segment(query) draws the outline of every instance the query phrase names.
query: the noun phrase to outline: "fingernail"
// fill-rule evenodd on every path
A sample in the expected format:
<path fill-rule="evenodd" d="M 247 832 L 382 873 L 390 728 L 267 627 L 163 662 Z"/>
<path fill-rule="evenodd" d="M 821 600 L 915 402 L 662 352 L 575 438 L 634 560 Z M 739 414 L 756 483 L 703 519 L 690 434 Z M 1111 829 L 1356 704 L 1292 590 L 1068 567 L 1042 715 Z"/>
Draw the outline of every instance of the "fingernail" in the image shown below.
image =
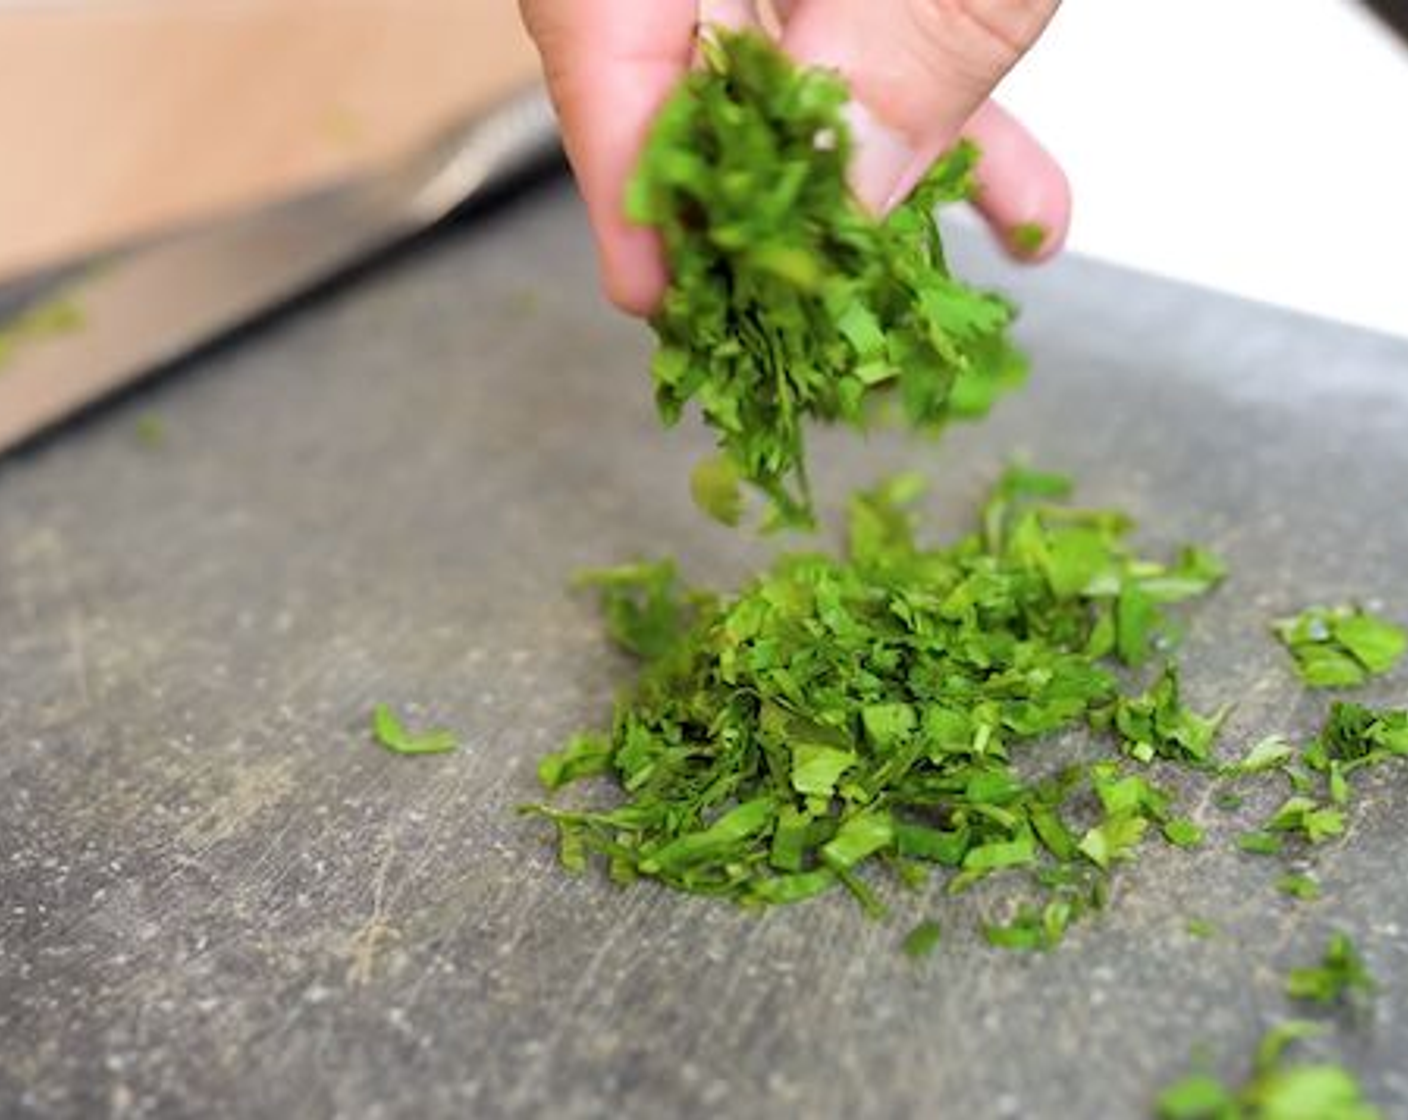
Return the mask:
<path fill-rule="evenodd" d="M 916 160 L 916 151 L 901 134 L 884 124 L 860 102 L 854 100 L 847 103 L 845 110 L 854 146 L 849 174 L 852 189 L 858 198 L 868 209 L 877 214 L 884 214 L 891 205 L 901 181 Z"/>

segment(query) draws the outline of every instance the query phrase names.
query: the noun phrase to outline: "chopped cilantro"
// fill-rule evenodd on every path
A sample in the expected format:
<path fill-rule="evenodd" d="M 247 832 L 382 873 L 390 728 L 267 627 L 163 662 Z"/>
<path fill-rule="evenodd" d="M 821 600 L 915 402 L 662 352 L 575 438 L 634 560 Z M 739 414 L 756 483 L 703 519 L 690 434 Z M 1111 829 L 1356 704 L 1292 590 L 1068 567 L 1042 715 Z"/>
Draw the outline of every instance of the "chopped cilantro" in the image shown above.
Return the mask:
<path fill-rule="evenodd" d="M 1328 940 L 1320 965 L 1292 969 L 1286 980 L 1286 993 L 1290 998 L 1329 1004 L 1338 1001 L 1351 992 L 1370 994 L 1374 991 L 1375 984 L 1352 940 L 1344 933 L 1336 933 Z"/>
<path fill-rule="evenodd" d="M 1349 687 L 1363 684 L 1368 678 L 1388 672 L 1399 661 L 1408 645 L 1408 634 L 1399 626 L 1356 607 L 1342 606 L 1332 608 L 1312 607 L 1294 617 L 1280 620 L 1273 627 L 1275 634 L 1291 653 L 1302 680 L 1311 687 Z"/>
<path fill-rule="evenodd" d="M 930 919 L 922 921 L 911 930 L 904 939 L 902 946 L 904 953 L 912 958 L 918 959 L 930 955 L 941 941 L 941 928 L 938 922 Z"/>
<path fill-rule="evenodd" d="M 865 425 L 877 417 L 875 389 L 885 389 L 909 424 L 935 432 L 954 415 L 978 415 L 1024 372 L 1024 362 L 1005 337 L 1013 312 L 1003 299 L 964 286 L 947 269 L 933 212 L 936 205 L 969 196 L 977 152 L 965 143 L 942 158 L 911 198 L 884 220 L 873 219 L 851 195 L 845 175 L 852 146 L 842 110 L 848 93 L 831 72 L 799 69 L 761 35 L 716 30 L 701 39 L 702 62 L 659 113 L 627 196 L 630 218 L 659 229 L 670 265 L 671 285 L 652 324 L 659 340 L 652 366 L 660 415 L 670 424 L 695 400 L 736 472 L 769 495 L 777 524 L 809 524 L 812 515 L 804 455 L 804 423 L 809 420 Z M 711 475 L 694 492 L 711 514 L 732 513 L 736 505 Z"/>
<path fill-rule="evenodd" d="M 1277 880 L 1276 886 L 1279 891 L 1284 894 L 1302 901 L 1312 901 L 1320 897 L 1321 890 L 1317 881 L 1307 875 L 1296 873 L 1288 873 Z"/>
<path fill-rule="evenodd" d="M 1216 926 L 1207 919 L 1195 916 L 1187 919 L 1185 923 L 1185 930 L 1191 936 L 1202 938 L 1209 938 L 1215 935 L 1217 931 Z"/>
<path fill-rule="evenodd" d="M 1038 222 L 1022 222 L 1011 230 L 1011 242 L 1014 248 L 1021 254 L 1025 256 L 1031 256 L 1041 249 L 1048 236 L 1048 230 Z"/>
<path fill-rule="evenodd" d="M 444 753 L 457 749 L 458 743 L 454 733 L 443 730 L 436 730 L 415 734 L 408 731 L 387 704 L 376 704 L 372 714 L 372 731 L 377 742 L 394 753 L 409 755 Z"/>
<path fill-rule="evenodd" d="M 1292 1020 L 1271 1028 L 1259 1043 L 1251 1077 L 1239 1087 L 1230 1086 L 1208 1071 L 1197 1071 L 1162 1090 L 1154 1108 L 1158 1120 L 1382 1120 L 1382 1112 L 1366 1099 L 1356 1077 L 1341 1066 L 1327 1062 L 1294 1062 L 1286 1058 L 1286 1051 L 1293 1042 L 1320 1033 L 1318 1025 Z"/>
<path fill-rule="evenodd" d="M 1113 605 L 1133 587 L 1161 604 L 1213 585 L 1212 566 L 1191 549 L 1168 565 L 1135 555 L 1129 518 L 1109 511 L 1075 509 L 1054 500 L 1069 490 L 1064 480 L 1015 467 L 998 481 L 974 531 L 945 547 L 921 544 L 911 508 L 923 486 L 915 476 L 897 477 L 851 499 L 847 555 L 786 554 L 732 596 L 686 591 L 669 564 L 636 564 L 594 573 L 613 638 L 643 662 L 639 681 L 621 701 L 609 732 L 579 736 L 540 765 L 548 790 L 601 774 L 620 788 L 619 803 L 607 808 L 529 807 L 556 825 L 564 863 L 575 868 L 596 854 L 619 882 L 645 875 L 682 890 L 721 895 L 748 904 L 795 902 L 843 888 L 870 914 L 884 911 L 864 877 L 872 865 L 889 864 L 910 884 L 928 867 L 948 874 L 952 893 L 992 875 L 1028 872 L 1039 888 L 1007 921 L 984 930 L 994 944 L 1037 949 L 1057 944 L 1069 924 L 1104 903 L 1106 876 L 1155 828 L 1176 845 L 1197 845 L 1202 831 L 1172 811 L 1172 796 L 1116 756 L 1046 772 L 1022 759 L 1053 732 L 1077 729 L 1118 700 L 1110 661 L 1121 659 Z M 1183 709 L 1171 671 L 1164 671 L 1145 719 L 1150 737 L 1178 763 L 1207 760 L 1213 722 Z M 1087 820 L 1086 789 L 1101 813 Z"/>

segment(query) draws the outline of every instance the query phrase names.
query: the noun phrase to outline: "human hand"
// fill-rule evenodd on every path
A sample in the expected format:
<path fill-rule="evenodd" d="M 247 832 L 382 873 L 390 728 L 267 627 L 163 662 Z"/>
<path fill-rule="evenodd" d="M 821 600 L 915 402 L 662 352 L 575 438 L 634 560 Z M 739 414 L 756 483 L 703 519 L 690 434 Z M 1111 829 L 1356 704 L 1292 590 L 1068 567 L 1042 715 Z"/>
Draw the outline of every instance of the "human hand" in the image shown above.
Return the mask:
<path fill-rule="evenodd" d="M 597 243 L 605 292 L 623 311 L 646 316 L 657 307 L 667 284 L 666 267 L 654 231 L 630 224 L 624 213 L 625 188 L 656 113 L 691 63 L 697 25 L 759 25 L 759 7 L 769 5 L 781 26 L 781 46 L 801 62 L 840 70 L 852 89 L 851 123 L 857 147 L 850 175 L 857 197 L 876 213 L 884 213 L 906 197 L 937 157 L 963 135 L 981 147 L 976 206 L 1010 252 L 1021 259 L 1043 259 L 1059 249 L 1069 224 L 1070 190 L 1062 170 L 1021 124 L 988 98 L 998 82 L 1040 35 L 1060 0 L 519 0 L 526 23 L 542 55 L 545 74 L 562 123 L 565 146 L 584 197 Z"/>

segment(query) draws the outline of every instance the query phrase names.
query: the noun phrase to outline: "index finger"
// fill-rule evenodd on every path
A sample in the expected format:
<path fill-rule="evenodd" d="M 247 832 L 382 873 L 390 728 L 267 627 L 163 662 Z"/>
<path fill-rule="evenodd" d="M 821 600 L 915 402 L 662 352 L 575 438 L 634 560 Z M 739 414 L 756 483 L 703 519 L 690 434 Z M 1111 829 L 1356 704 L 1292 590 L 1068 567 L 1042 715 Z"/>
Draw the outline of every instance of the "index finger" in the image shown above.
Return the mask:
<path fill-rule="evenodd" d="M 542 55 L 545 74 L 562 126 L 564 145 L 586 203 L 596 237 L 604 287 L 610 299 L 623 309 L 642 316 L 655 310 L 666 286 L 666 270 L 655 233 L 629 223 L 624 214 L 624 191 L 655 115 L 690 64 L 698 7 L 695 0 L 520 0 L 525 22 Z"/>

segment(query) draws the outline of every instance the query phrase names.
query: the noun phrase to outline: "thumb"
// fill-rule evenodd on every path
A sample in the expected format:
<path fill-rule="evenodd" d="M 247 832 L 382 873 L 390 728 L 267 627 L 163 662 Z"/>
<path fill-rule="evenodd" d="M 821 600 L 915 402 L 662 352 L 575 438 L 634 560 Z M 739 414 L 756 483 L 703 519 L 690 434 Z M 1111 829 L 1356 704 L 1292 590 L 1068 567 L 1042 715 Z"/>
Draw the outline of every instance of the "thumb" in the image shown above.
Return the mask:
<path fill-rule="evenodd" d="M 850 108 L 856 148 L 851 177 L 858 197 L 871 208 L 882 213 L 901 201 L 941 152 L 956 142 L 965 124 L 1005 74 L 1039 36 L 1059 5 L 1059 0 L 793 0 L 783 39 L 783 48 L 800 61 L 841 71 L 855 96 Z"/>

